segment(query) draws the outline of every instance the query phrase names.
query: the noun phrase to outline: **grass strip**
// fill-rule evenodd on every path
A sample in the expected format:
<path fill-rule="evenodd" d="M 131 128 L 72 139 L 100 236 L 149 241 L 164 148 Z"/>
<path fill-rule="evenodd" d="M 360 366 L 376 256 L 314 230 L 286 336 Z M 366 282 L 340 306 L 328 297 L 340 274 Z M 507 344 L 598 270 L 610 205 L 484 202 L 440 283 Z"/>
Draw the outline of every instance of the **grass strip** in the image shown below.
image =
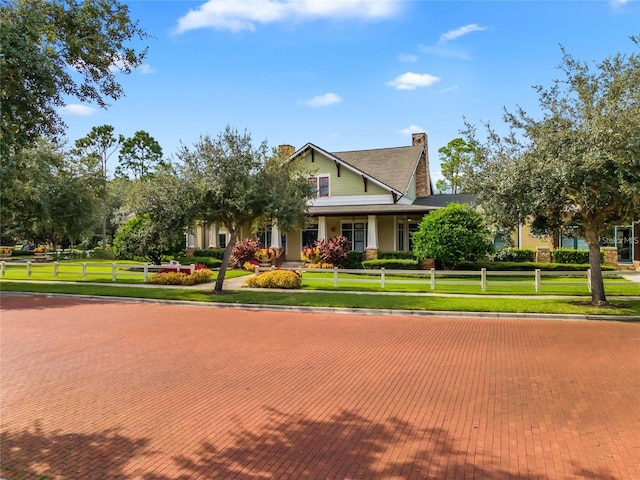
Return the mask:
<path fill-rule="evenodd" d="M 578 303 L 588 301 L 588 296 L 578 301 L 576 299 L 508 298 L 442 297 L 434 296 L 395 296 L 343 293 L 316 292 L 294 293 L 275 291 L 231 291 L 215 295 L 205 291 L 181 288 L 147 288 L 131 286 L 27 283 L 1 281 L 0 286 L 1 291 L 70 294 L 162 300 L 173 300 L 256 305 L 277 305 L 344 308 L 364 308 L 394 310 L 414 310 L 519 313 L 570 314 L 585 315 L 636 316 L 640 318 L 640 300 L 617 300 L 613 303 L 618 308 L 602 307 L 595 307 Z"/>

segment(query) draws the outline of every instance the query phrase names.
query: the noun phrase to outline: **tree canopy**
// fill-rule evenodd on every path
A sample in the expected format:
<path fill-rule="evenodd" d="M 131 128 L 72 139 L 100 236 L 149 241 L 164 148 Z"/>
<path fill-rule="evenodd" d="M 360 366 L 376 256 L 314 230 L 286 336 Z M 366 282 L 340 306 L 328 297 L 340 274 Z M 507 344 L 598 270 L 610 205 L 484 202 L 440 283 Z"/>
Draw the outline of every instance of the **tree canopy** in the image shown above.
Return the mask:
<path fill-rule="evenodd" d="M 636 53 L 626 55 L 619 53 L 593 64 L 575 59 L 563 49 L 563 59 L 560 69 L 565 77 L 554 82 L 551 88 L 536 87 L 543 118 L 535 119 L 520 108 L 514 113 L 506 112 L 504 119 L 510 130 L 507 135 L 501 136 L 489 125 L 485 142 L 478 142 L 476 128 L 467 124 L 467 134 L 471 141 L 481 146 L 481 162 L 474 179 L 480 202 L 489 219 L 499 227 L 512 227 L 532 217 L 535 230 L 552 235 L 563 229 L 575 229 L 588 242 L 590 255 L 592 303 L 597 304 L 606 302 L 600 264 L 600 240 L 614 226 L 637 220 L 640 209 L 640 70 L 640 56 Z M 633 42 L 638 46 L 638 37 L 632 37 Z"/>
<path fill-rule="evenodd" d="M 270 151 L 265 140 L 255 147 L 250 134 L 246 131 L 242 133 L 229 126 L 215 138 L 205 134 L 192 148 L 182 145 L 176 156 L 183 163 L 185 178 L 199 191 L 200 218 L 205 221 L 221 223 L 231 233 L 214 290 L 221 291 L 232 250 L 241 225 L 263 223 L 269 220 L 274 221 L 284 230 L 291 230 L 305 221 L 306 201 L 310 197 L 311 191 L 303 171 L 275 150 Z"/>
<path fill-rule="evenodd" d="M 436 181 L 436 187 L 441 193 L 450 190 L 452 194 L 466 193 L 469 189 L 468 185 L 465 183 L 466 175 L 473 168 L 475 161 L 475 148 L 473 144 L 467 142 L 461 138 L 455 138 L 446 145 L 438 150 L 441 162 L 441 173 L 444 178 Z"/>
<path fill-rule="evenodd" d="M 154 171 L 156 167 L 162 163 L 162 158 L 163 152 L 159 143 L 146 131 L 140 130 L 135 132 L 134 136 L 124 139 L 119 156 L 119 165 L 116 170 L 116 175 L 125 176 L 130 173 L 134 179 L 142 179 Z"/>
<path fill-rule="evenodd" d="M 138 48 L 135 43 L 148 37 L 146 32 L 130 18 L 128 6 L 114 0 L 0 0 L 0 158 L 0 223 L 7 224 L 14 210 L 21 207 L 23 184 L 29 182 L 24 156 L 20 150 L 31 147 L 41 138 L 60 140 L 66 127 L 57 110 L 70 101 L 89 102 L 105 108 L 110 100 L 116 100 L 125 94 L 116 76 L 120 73 L 128 73 L 141 66 L 146 54 L 146 48 Z"/>

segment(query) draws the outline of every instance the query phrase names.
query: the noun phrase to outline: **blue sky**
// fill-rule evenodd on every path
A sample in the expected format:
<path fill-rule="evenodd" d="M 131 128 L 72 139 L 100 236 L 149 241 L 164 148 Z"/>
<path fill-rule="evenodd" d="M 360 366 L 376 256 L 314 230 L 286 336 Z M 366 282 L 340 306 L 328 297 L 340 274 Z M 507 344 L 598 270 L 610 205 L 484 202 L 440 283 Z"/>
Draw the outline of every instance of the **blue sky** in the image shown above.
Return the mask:
<path fill-rule="evenodd" d="M 174 154 L 181 141 L 190 146 L 204 133 L 215 136 L 228 125 L 250 132 L 256 145 L 265 139 L 271 147 L 286 143 L 299 148 L 309 141 L 331 152 L 410 145 L 412 132 L 423 131 L 428 134 L 431 172 L 436 182 L 441 168 L 437 150 L 459 135 L 464 117 L 473 124 L 489 121 L 500 126 L 503 107 L 513 110 L 518 104 L 535 116 L 538 111 L 535 85 L 551 86 L 553 80 L 560 77 L 561 45 L 576 58 L 586 61 L 600 60 L 615 53 L 638 51 L 628 37 L 640 34 L 640 1 L 457 1 L 337 0 L 213 0 L 205 1 L 127 1 L 131 14 L 152 37 L 145 41 L 149 48 L 145 65 L 132 74 L 120 77 L 126 94 L 106 110 L 72 101 L 60 112 L 67 125 L 69 142 L 86 135 L 93 126 L 109 124 L 126 137 L 144 129 L 161 143 L 166 157 Z"/>

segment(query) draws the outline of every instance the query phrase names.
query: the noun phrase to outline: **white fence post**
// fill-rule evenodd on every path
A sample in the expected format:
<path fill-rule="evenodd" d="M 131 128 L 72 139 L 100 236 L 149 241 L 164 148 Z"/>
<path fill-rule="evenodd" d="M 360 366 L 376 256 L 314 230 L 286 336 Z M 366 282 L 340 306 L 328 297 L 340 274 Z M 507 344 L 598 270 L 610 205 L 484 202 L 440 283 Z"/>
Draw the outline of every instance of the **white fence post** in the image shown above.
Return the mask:
<path fill-rule="evenodd" d="M 54 279 L 57 279 L 58 277 L 58 272 L 59 264 L 56 260 L 53 265 L 53 273 Z"/>
<path fill-rule="evenodd" d="M 334 287 L 338 287 L 338 267 L 334 267 Z"/>
<path fill-rule="evenodd" d="M 430 278 L 431 290 L 435 290 L 436 285 L 435 274 L 435 268 L 431 268 L 430 271 Z"/>
<path fill-rule="evenodd" d="M 381 288 L 385 289 L 385 269 L 383 266 L 381 269 Z"/>
<path fill-rule="evenodd" d="M 587 284 L 589 292 L 591 292 L 591 271 L 590 267 L 587 271 Z"/>
<path fill-rule="evenodd" d="M 113 263 L 112 266 L 112 282 L 116 282 L 117 277 L 116 268 L 116 263 Z"/>
<path fill-rule="evenodd" d="M 535 291 L 538 292 L 540 291 L 541 285 L 541 271 L 540 269 L 536 269 L 535 272 Z"/>
<path fill-rule="evenodd" d="M 486 269 L 487 268 L 482 268 L 481 271 L 481 288 L 483 292 L 486 291 L 487 284 Z"/>
<path fill-rule="evenodd" d="M 82 279 L 86 279 L 87 277 L 87 264 L 88 263 L 84 262 L 82 264 Z"/>
<path fill-rule="evenodd" d="M 190 274 L 193 275 L 195 271 L 195 264 L 191 264 L 190 267 Z"/>
<path fill-rule="evenodd" d="M 144 283 L 147 283 L 148 279 L 148 264 L 145 264 L 143 268 L 144 276 L 144 280 L 143 278 Z"/>
<path fill-rule="evenodd" d="M 26 270 L 27 278 L 30 278 L 31 276 L 31 261 L 27 261 L 27 268 Z"/>
<path fill-rule="evenodd" d="M 5 261 L 1 261 L 0 264 L 0 273 L 1 277 L 4 277 L 5 275 Z"/>

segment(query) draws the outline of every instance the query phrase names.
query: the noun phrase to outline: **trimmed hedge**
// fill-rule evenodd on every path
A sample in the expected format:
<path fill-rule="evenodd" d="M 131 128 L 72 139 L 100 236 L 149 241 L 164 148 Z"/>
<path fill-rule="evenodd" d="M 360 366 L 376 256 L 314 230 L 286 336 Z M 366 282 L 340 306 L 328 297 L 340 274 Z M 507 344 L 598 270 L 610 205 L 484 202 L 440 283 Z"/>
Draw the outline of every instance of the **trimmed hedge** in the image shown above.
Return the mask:
<path fill-rule="evenodd" d="M 505 262 L 534 262 L 536 253 L 533 249 L 522 249 L 507 247 L 501 249 L 497 251 L 493 257 L 494 261 Z"/>
<path fill-rule="evenodd" d="M 469 270 L 473 271 L 485 268 L 489 271 L 533 271 L 537 269 L 548 271 L 585 271 L 590 268 L 590 264 L 572 264 L 550 263 L 520 262 L 479 262 L 463 261 L 457 266 L 456 270 Z M 612 271 L 616 269 L 614 267 L 602 265 L 602 271 Z"/>
<path fill-rule="evenodd" d="M 216 258 L 204 256 L 205 257 L 196 256 L 191 257 L 179 257 L 175 258 L 183 265 L 200 264 L 205 266 L 210 269 L 215 269 L 220 267 L 222 261 Z"/>
<path fill-rule="evenodd" d="M 371 260 L 363 261 L 362 264 L 365 269 L 379 269 L 383 268 L 393 270 L 418 270 L 418 261 L 411 259 L 379 259 L 377 260 Z"/>
<path fill-rule="evenodd" d="M 409 251 L 378 251 L 378 260 L 393 259 L 398 259 L 417 260 L 413 253 Z"/>
<path fill-rule="evenodd" d="M 359 269 L 363 268 L 362 262 L 365 260 L 364 252 L 356 251 L 349 251 L 347 255 L 347 259 L 346 263 L 345 268 L 350 269 Z"/>
<path fill-rule="evenodd" d="M 298 289 L 302 287 L 302 281 L 299 274 L 290 270 L 280 270 L 276 269 L 262 273 L 256 276 L 251 276 L 246 280 L 245 285 L 252 288 L 270 288 L 293 289 Z"/>
<path fill-rule="evenodd" d="M 581 250 L 560 248 L 553 250 L 552 254 L 553 262 L 557 263 L 568 264 L 566 263 L 580 264 L 589 263 L 589 250 Z M 600 255 L 602 264 L 604 261 L 604 255 L 601 251 Z"/>
<path fill-rule="evenodd" d="M 207 250 L 199 249 L 194 251 L 194 257 L 208 257 L 217 259 L 221 261 L 223 260 L 225 249 L 215 249 Z"/>

